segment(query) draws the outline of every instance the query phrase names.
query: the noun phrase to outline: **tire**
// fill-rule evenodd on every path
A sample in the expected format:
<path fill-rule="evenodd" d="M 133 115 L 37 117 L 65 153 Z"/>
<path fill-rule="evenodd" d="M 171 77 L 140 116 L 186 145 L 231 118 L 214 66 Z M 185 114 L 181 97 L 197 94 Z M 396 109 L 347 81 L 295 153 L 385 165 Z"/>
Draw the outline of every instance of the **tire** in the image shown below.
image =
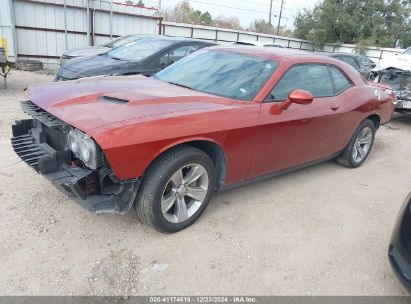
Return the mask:
<path fill-rule="evenodd" d="M 339 164 L 348 168 L 356 168 L 362 165 L 362 164 L 367 158 L 372 148 L 374 141 L 376 131 L 376 127 L 374 123 L 370 120 L 366 118 L 359 126 L 354 133 L 347 146 L 345 149 L 337 159 L 337 161 Z M 362 137 L 362 135 L 367 135 L 363 132 L 368 132 L 370 136 L 370 140 L 368 148 L 367 150 L 361 149 L 364 154 L 361 154 L 359 149 L 363 146 L 365 147 L 365 143 L 358 148 L 359 141 Z M 358 157 L 355 157 L 356 153 Z"/>
<path fill-rule="evenodd" d="M 164 233 L 172 233 L 183 229 L 194 223 L 201 215 L 209 203 L 214 188 L 215 174 L 214 165 L 209 156 L 199 149 L 189 146 L 181 146 L 167 152 L 154 161 L 145 173 L 136 201 L 136 209 L 139 218 L 146 223 L 157 230 Z M 200 176 L 193 183 L 189 183 L 192 179 L 193 181 L 198 174 Z M 191 197 L 194 193 L 198 200 Z M 185 213 L 183 207 L 185 203 L 186 208 Z M 174 197 L 174 202 L 169 204 L 173 199 Z"/>

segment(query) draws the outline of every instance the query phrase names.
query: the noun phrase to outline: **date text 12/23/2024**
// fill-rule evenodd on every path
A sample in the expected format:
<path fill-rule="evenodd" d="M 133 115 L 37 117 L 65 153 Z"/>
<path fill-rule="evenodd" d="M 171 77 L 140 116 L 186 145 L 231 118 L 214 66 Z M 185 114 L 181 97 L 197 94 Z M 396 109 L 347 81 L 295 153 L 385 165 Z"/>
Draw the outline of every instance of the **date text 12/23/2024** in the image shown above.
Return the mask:
<path fill-rule="evenodd" d="M 194 296 L 196 297 L 184 296 L 179 297 L 177 296 L 160 296 L 156 297 L 154 296 L 149 299 L 150 303 L 257 303 L 256 297 L 242 296 Z"/>

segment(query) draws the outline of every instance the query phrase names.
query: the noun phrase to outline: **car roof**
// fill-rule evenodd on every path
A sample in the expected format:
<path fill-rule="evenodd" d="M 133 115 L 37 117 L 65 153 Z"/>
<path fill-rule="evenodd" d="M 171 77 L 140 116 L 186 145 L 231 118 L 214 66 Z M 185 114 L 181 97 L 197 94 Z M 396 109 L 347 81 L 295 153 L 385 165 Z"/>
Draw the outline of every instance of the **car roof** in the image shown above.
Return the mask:
<path fill-rule="evenodd" d="M 307 58 L 322 58 L 329 59 L 329 57 L 321 56 L 309 51 L 298 50 L 289 48 L 270 48 L 266 47 L 254 46 L 232 45 L 234 46 L 221 46 L 213 47 L 212 49 L 244 54 L 267 58 L 269 59 L 276 60 L 280 58 L 294 57 Z"/>
<path fill-rule="evenodd" d="M 242 40 L 235 42 L 234 45 L 247 45 L 258 46 L 262 46 L 266 45 L 264 43 L 260 41 L 250 40 Z"/>
<path fill-rule="evenodd" d="M 333 57 L 336 56 L 341 56 L 356 57 L 360 57 L 364 55 L 349 53 L 339 52 L 335 52 L 333 53 L 325 53 L 325 55 Z"/>
<path fill-rule="evenodd" d="M 273 46 L 284 47 L 280 45 L 273 42 L 256 41 L 254 40 L 240 40 L 232 44 L 237 46 L 240 45 L 258 46 Z"/>
<path fill-rule="evenodd" d="M 219 50 L 229 52 L 237 53 L 259 57 L 261 57 L 277 61 L 285 62 L 298 63 L 304 64 L 305 63 L 313 63 L 330 64 L 341 67 L 344 67 L 344 70 L 349 71 L 353 71 L 358 72 L 348 64 L 338 59 L 328 56 L 327 56 L 322 53 L 315 53 L 311 51 L 307 51 L 295 49 L 285 48 L 275 48 L 252 46 L 242 46 L 238 45 L 236 46 L 218 46 L 205 48 L 211 50 Z M 354 75 L 353 78 L 357 78 Z"/>

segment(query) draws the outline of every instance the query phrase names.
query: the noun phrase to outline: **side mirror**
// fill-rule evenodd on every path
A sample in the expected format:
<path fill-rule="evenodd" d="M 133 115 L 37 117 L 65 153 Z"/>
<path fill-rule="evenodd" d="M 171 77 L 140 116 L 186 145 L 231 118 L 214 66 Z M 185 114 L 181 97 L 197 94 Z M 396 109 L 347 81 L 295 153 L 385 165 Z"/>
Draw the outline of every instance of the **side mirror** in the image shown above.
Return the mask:
<path fill-rule="evenodd" d="M 372 69 L 376 67 L 376 64 L 374 63 L 372 63 L 371 66 Z"/>
<path fill-rule="evenodd" d="M 303 90 L 294 90 L 289 93 L 288 100 L 292 102 L 293 103 L 300 104 L 304 105 L 309 104 L 313 101 L 313 96 L 310 92 Z"/>
<path fill-rule="evenodd" d="M 270 108 L 269 110 L 270 114 L 274 115 L 278 115 L 282 113 L 282 112 L 290 107 L 292 103 L 300 104 L 302 105 L 306 105 L 312 103 L 313 99 L 313 95 L 309 92 L 304 90 L 294 90 L 289 93 L 288 98 L 288 99 L 280 104 L 279 105 L 274 103 Z"/>

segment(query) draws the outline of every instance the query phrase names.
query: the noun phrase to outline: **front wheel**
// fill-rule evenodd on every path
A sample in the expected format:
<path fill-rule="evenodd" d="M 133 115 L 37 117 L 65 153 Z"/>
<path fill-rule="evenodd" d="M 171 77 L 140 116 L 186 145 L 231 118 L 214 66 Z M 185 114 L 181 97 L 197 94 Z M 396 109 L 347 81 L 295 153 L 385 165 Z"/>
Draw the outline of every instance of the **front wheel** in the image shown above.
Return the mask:
<path fill-rule="evenodd" d="M 358 167 L 365 161 L 369 154 L 373 145 L 374 140 L 375 136 L 376 128 L 375 124 L 370 120 L 366 118 L 359 126 L 354 133 L 349 143 L 341 155 L 337 158 L 337 162 L 342 165 L 349 168 L 354 168 Z"/>
<path fill-rule="evenodd" d="M 187 227 L 195 222 L 201 215 L 207 206 L 214 188 L 214 164 L 207 154 L 196 148 L 188 146 L 181 146 L 164 154 L 152 164 L 145 174 L 139 193 L 136 204 L 138 217 L 160 232 L 176 232 Z"/>

